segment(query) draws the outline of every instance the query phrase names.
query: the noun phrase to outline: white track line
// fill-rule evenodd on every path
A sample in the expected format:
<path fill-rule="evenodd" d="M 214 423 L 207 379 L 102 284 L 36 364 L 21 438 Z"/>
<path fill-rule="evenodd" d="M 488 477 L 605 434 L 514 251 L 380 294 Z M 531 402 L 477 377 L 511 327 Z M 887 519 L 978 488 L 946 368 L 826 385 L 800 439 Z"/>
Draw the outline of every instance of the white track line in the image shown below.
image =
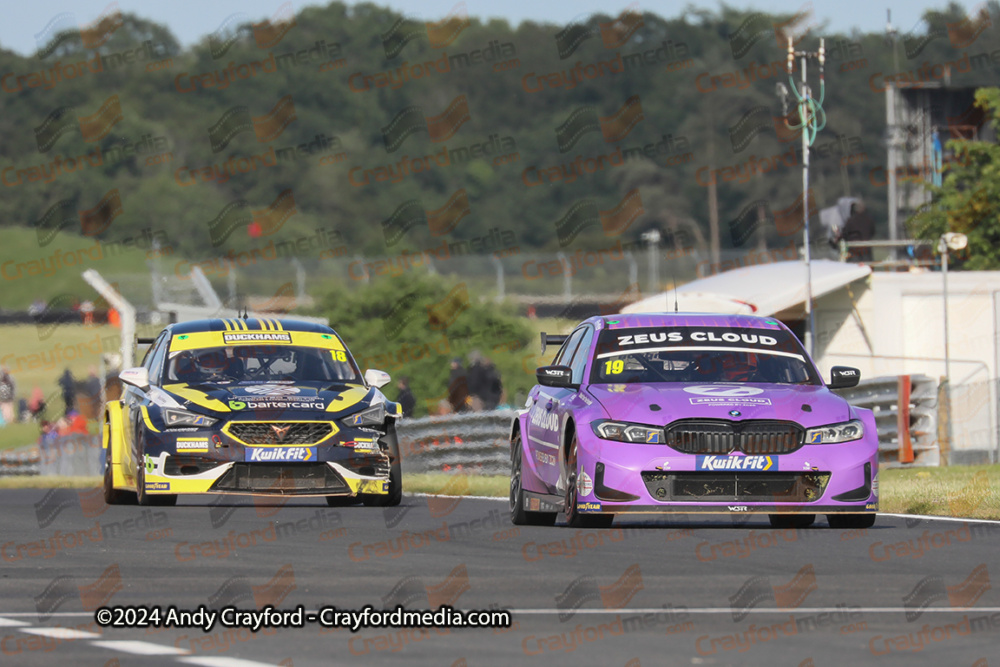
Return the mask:
<path fill-rule="evenodd" d="M 272 664 L 227 657 L 179 657 L 189 655 L 190 651 L 170 646 L 137 640 L 100 640 L 101 635 L 72 628 L 58 627 L 26 627 L 28 623 L 0 616 L 0 627 L 9 627 L 28 634 L 64 640 L 92 639 L 88 644 L 102 649 L 134 655 L 149 656 L 175 656 L 182 663 L 204 667 L 275 667 Z M 92 616 L 91 612 L 63 612 L 55 615 L 64 617 L 71 616 Z M 11 614 L 17 616 L 33 616 L 37 614 L 24 612 Z"/>
<path fill-rule="evenodd" d="M 913 519 L 946 521 L 963 522 L 970 522 L 992 524 L 1000 524 L 998 520 L 979 519 L 956 517 L 925 515 L 921 515 L 894 513 L 887 513 L 879 512 L 877 516 L 886 516 Z"/>
<path fill-rule="evenodd" d="M 634 614 L 661 614 L 665 613 L 711 615 L 731 615 L 735 611 L 743 615 L 753 614 L 826 613 L 844 612 L 879 613 L 912 613 L 915 608 L 899 607 L 841 607 L 802 607 L 781 609 L 759 608 L 747 609 L 727 607 L 681 608 L 650 608 L 590 609 L 510 609 L 510 614 L 537 615 L 581 614 L 590 615 L 617 614 L 627 613 Z M 921 613 L 993 613 L 1000 612 L 1000 607 L 929 607 L 921 608 Z"/>
<path fill-rule="evenodd" d="M 143 641 L 133 640 L 101 640 L 89 642 L 92 645 L 136 655 L 186 655 L 190 653 L 189 651 L 169 646 L 161 645 Z"/>
<path fill-rule="evenodd" d="M 879 512 L 879 516 L 913 519 L 961 522 L 970 522 L 992 524 L 1000 524 L 1000 520 L 992 520 L 943 516 Z M 484 496 L 456 496 L 428 493 L 408 493 L 404 496 L 419 497 L 446 498 L 462 498 L 499 501 L 510 500 L 506 497 Z M 687 512 L 687 517 L 683 523 L 697 523 L 690 517 L 695 517 L 699 514 Z M 666 518 L 671 516 L 671 512 L 665 512 L 659 516 Z M 686 513 L 678 511 L 679 515 Z M 758 514 L 762 518 L 765 514 Z"/>
<path fill-rule="evenodd" d="M 264 663 L 237 658 L 223 657 L 187 657 L 185 658 L 180 658 L 178 662 L 205 667 L 275 667 L 269 663 Z"/>
<path fill-rule="evenodd" d="M 460 498 L 474 500 L 482 500 L 505 501 L 510 499 L 505 496 L 501 497 L 489 496 L 457 495 L 448 495 L 428 493 L 412 492 L 414 493 L 406 492 L 404 496 L 419 497 L 446 498 Z"/>
<path fill-rule="evenodd" d="M 0 627 L 17 627 L 29 625 L 28 623 L 21 621 L 0 617 Z"/>
<path fill-rule="evenodd" d="M 99 638 L 101 635 L 72 628 L 56 627 L 51 628 L 19 628 L 20 631 L 30 634 L 66 640 L 87 639 Z"/>

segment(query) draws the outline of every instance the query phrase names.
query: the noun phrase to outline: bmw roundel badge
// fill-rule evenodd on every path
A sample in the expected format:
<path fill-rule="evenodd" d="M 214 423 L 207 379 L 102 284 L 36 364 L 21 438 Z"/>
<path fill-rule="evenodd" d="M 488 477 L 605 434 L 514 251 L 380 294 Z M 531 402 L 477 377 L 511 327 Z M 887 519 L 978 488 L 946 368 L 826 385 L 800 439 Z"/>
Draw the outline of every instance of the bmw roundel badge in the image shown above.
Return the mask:
<path fill-rule="evenodd" d="M 728 414 L 731 416 L 736 417 L 741 416 L 741 412 L 737 410 L 730 410 Z"/>

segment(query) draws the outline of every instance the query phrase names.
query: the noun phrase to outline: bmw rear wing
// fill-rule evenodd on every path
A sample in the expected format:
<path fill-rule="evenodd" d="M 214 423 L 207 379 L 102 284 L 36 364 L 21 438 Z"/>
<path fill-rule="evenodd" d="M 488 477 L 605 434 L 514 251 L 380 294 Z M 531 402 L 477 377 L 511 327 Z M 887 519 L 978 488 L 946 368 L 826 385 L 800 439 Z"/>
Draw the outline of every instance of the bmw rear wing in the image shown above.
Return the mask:
<path fill-rule="evenodd" d="M 548 345 L 560 346 L 566 341 L 569 336 L 565 335 L 548 334 L 544 332 L 541 332 L 541 354 L 545 354 L 546 349 Z"/>
<path fill-rule="evenodd" d="M 152 345 L 155 341 L 155 337 L 136 337 L 136 345 Z"/>

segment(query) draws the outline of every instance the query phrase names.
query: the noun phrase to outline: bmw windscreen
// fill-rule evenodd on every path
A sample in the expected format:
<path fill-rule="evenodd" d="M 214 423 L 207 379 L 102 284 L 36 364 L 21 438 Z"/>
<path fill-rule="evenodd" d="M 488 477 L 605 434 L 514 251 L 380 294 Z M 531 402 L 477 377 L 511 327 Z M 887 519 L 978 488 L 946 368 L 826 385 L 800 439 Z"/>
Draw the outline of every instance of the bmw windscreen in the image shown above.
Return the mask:
<path fill-rule="evenodd" d="M 596 346 L 590 383 L 648 383 L 671 382 L 683 383 L 726 382 L 821 385 L 822 381 L 796 338 L 788 331 L 781 329 L 689 327 L 606 329 L 601 332 Z"/>

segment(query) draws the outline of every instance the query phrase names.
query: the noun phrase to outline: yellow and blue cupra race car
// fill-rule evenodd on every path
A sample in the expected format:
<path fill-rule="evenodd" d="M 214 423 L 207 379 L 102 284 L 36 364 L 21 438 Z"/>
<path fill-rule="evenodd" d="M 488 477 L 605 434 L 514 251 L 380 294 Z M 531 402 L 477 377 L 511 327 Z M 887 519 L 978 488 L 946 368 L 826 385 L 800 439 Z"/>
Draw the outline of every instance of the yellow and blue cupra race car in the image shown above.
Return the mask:
<path fill-rule="evenodd" d="M 168 325 L 154 340 L 139 367 L 121 371 L 124 390 L 121 399 L 105 404 L 102 442 L 105 450 L 104 498 L 108 504 L 173 505 L 179 494 L 220 493 L 286 496 L 325 496 L 329 504 L 397 505 L 402 497 L 401 470 L 395 423 L 403 411 L 378 390 L 391 379 L 385 372 L 370 369 L 362 376 L 354 359 L 338 334 L 328 326 L 289 320 L 244 318 L 202 320 Z"/>

